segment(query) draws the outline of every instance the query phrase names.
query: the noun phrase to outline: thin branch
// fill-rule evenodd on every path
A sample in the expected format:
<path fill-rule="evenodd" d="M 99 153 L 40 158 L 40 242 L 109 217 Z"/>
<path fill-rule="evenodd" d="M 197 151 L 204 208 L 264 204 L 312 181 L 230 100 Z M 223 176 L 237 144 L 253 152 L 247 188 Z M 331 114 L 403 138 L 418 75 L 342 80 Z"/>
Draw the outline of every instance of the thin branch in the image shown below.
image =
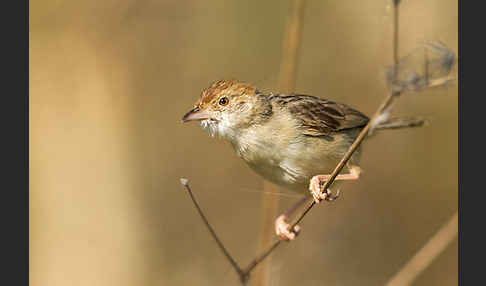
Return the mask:
<path fill-rule="evenodd" d="M 456 212 L 448 221 L 448 222 L 441 227 L 413 257 L 384 285 L 389 286 L 395 286 L 410 285 L 415 280 L 417 276 L 425 270 L 447 247 L 455 238 L 458 232 L 458 213 Z"/>
<path fill-rule="evenodd" d="M 278 211 L 279 198 L 270 194 L 278 193 L 278 189 L 273 185 L 267 181 L 263 181 L 263 186 L 264 194 L 262 194 L 261 217 L 261 226 L 258 245 L 256 253 L 260 253 L 266 250 L 266 247 L 271 244 L 274 239 L 274 232 L 273 223 Z M 266 286 L 269 279 L 270 267 L 270 260 L 268 260 L 260 266 L 260 268 L 255 272 L 254 279 L 253 277 L 255 286 Z M 245 270 L 249 272 L 254 268 L 250 267 Z"/>
<path fill-rule="evenodd" d="M 399 7 L 400 0 L 394 0 L 394 10 L 393 37 L 393 61 L 396 67 L 398 68 L 398 64 L 399 58 L 398 54 L 399 54 L 398 50 L 399 46 L 399 11 L 398 7 Z"/>
<path fill-rule="evenodd" d="M 235 260 L 230 254 L 213 229 L 205 216 L 196 200 L 190 187 L 188 179 L 182 178 L 181 177 L 180 181 L 182 185 L 186 188 L 201 218 L 210 232 L 212 236 L 221 250 L 233 267 L 239 276 L 243 284 L 245 284 L 247 275 L 240 267 Z"/>
<path fill-rule="evenodd" d="M 257 257 L 245 268 L 244 272 L 250 274 L 253 269 L 269 255 L 269 254 L 283 241 L 279 239 L 274 242 L 271 247 L 270 247 Z"/>

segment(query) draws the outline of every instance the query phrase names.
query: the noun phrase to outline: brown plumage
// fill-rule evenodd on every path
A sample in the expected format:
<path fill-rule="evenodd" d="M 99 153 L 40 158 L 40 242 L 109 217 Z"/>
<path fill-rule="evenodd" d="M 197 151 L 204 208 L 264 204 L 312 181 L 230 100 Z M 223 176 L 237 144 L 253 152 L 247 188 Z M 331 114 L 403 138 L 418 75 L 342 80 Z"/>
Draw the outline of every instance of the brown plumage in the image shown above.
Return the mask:
<path fill-rule="evenodd" d="M 318 136 L 328 135 L 333 132 L 364 126 L 368 123 L 369 118 L 360 112 L 351 108 L 347 105 L 330 101 L 313 96 L 296 94 L 286 95 L 277 94 L 269 96 L 269 100 L 273 101 L 282 106 L 288 109 L 290 113 L 301 121 L 302 131 L 305 135 Z"/>
<path fill-rule="evenodd" d="M 198 102 L 199 105 L 205 105 L 210 103 L 216 97 L 220 96 L 224 94 L 235 95 L 251 95 L 255 94 L 256 89 L 249 84 L 239 82 L 235 80 L 220 80 L 214 82 L 207 88 L 202 91 L 200 98 Z"/>

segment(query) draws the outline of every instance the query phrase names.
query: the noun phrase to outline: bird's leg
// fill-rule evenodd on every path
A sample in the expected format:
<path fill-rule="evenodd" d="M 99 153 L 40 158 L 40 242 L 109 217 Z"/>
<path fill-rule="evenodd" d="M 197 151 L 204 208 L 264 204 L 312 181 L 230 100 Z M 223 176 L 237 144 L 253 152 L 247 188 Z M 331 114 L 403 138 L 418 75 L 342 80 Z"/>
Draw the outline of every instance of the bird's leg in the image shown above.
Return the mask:
<path fill-rule="evenodd" d="M 307 201 L 310 197 L 304 197 L 298 201 L 290 208 L 285 212 L 278 217 L 275 222 L 275 231 L 278 236 L 282 239 L 287 241 L 292 240 L 297 236 L 300 231 L 300 226 L 296 225 L 293 230 L 290 230 L 290 225 L 287 221 L 287 217 L 291 215 L 295 210 Z M 312 195 L 315 202 L 318 203 L 322 200 L 331 201 L 336 200 L 339 196 L 339 190 L 334 197 L 329 189 L 325 193 L 321 193 L 320 183 L 328 180 L 332 175 L 316 175 L 310 180 L 310 184 L 309 189 Z M 355 180 L 359 178 L 361 170 L 358 166 L 353 166 L 349 167 L 350 172 L 347 174 L 341 174 L 337 176 L 335 180 Z"/>
<path fill-rule="evenodd" d="M 328 188 L 325 193 L 321 192 L 321 182 L 327 181 L 332 175 L 315 175 L 310 181 L 309 190 L 313 197 L 315 202 L 318 203 L 322 200 L 333 201 L 339 197 L 339 189 L 336 194 L 337 195 L 332 195 L 331 190 Z M 334 180 L 355 180 L 359 178 L 361 170 L 358 166 L 352 166 L 348 169 L 351 171 L 347 174 L 339 174 Z"/>
<path fill-rule="evenodd" d="M 293 230 L 290 230 L 290 225 L 287 221 L 287 217 L 291 215 L 296 209 L 306 202 L 309 198 L 310 197 L 305 196 L 294 204 L 294 205 L 278 217 L 275 221 L 275 231 L 278 236 L 282 239 L 287 241 L 295 239 L 295 238 L 298 234 L 300 230 L 300 226 L 296 225 Z"/>

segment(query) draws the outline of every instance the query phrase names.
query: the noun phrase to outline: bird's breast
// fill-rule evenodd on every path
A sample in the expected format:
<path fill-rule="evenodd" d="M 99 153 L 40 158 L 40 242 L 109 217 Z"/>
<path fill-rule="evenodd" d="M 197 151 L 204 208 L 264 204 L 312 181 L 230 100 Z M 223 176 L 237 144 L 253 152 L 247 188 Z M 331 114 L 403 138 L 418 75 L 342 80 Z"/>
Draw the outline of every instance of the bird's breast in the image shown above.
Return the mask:
<path fill-rule="evenodd" d="M 257 138 L 247 138 L 243 141 L 233 145 L 237 154 L 248 164 L 250 168 L 267 180 L 278 185 L 291 190 L 303 190 L 308 183 L 308 176 L 309 172 L 305 167 L 305 162 L 300 160 L 298 155 L 301 151 L 299 145 L 287 143 L 281 138 L 268 136 Z"/>
<path fill-rule="evenodd" d="M 290 139 L 286 137 L 279 136 L 274 134 L 273 136 L 250 136 L 240 137 L 240 141 L 233 145 L 237 154 L 256 172 L 266 179 L 289 190 L 302 191 L 306 190 L 310 180 L 314 175 L 323 174 L 329 174 L 339 161 L 348 146 L 342 142 L 338 142 L 343 139 L 339 136 L 334 136 L 334 141 L 330 142 L 323 139 L 303 137 L 295 137 Z"/>

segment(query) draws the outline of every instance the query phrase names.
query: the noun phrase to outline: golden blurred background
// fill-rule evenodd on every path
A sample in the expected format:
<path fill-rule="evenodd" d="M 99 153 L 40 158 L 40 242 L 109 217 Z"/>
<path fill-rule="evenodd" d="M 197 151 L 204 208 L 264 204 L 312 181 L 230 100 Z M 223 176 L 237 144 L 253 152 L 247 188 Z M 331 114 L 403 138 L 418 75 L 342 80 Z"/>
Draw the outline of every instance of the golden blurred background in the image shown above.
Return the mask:
<path fill-rule="evenodd" d="M 30 4 L 30 285 L 239 285 L 238 278 L 213 241 L 179 182 L 180 177 L 187 177 L 207 216 L 231 252 L 243 266 L 255 256 L 260 232 L 263 180 L 237 158 L 229 144 L 209 136 L 195 124 L 181 125 L 180 119 L 211 81 L 226 78 L 235 78 L 253 83 L 263 90 L 276 92 L 282 51 L 283 34 L 290 1 L 224 1 L 128 0 L 84 1 L 36 0 Z M 320 204 L 304 219 L 302 233 L 295 242 L 283 245 L 272 254 L 269 285 L 383 285 L 426 242 L 457 209 L 458 185 L 457 170 L 457 82 L 448 87 L 408 94 L 399 100 L 395 110 L 395 115 L 424 115 L 432 121 L 427 127 L 381 133 L 365 143 L 362 159 L 363 175 L 359 181 L 343 184 L 342 197 L 335 204 Z M 392 30 L 393 18 L 391 1 L 310 1 L 306 1 L 298 63 L 296 91 L 344 102 L 371 116 L 386 95 L 385 69 L 392 61 Z M 440 40 L 457 54 L 458 38 L 457 0 L 404 1 L 400 9 L 400 54 L 404 56 L 424 40 Z M 415 280 L 414 285 L 457 285 L 457 239 Z M 280 209 L 284 209 L 298 199 L 297 195 L 281 190 Z"/>

